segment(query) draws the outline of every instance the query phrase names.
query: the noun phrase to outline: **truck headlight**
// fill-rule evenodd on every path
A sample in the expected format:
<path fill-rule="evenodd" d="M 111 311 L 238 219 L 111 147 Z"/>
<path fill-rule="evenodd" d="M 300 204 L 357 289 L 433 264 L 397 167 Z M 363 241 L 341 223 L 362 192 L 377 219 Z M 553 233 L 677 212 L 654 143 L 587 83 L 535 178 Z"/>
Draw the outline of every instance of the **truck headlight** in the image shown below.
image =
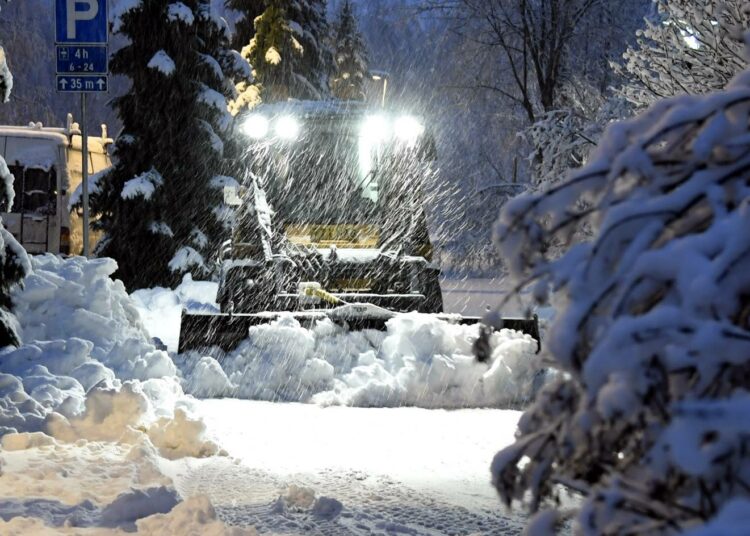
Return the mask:
<path fill-rule="evenodd" d="M 384 142 L 390 137 L 391 133 L 389 122 L 385 117 L 378 115 L 367 117 L 361 128 L 361 137 L 371 144 L 373 145 Z"/>
<path fill-rule="evenodd" d="M 277 136 L 282 139 L 287 140 L 294 140 L 298 138 L 301 128 L 299 122 L 293 116 L 282 116 L 275 121 L 274 129 Z"/>
<path fill-rule="evenodd" d="M 400 116 L 395 122 L 394 126 L 395 136 L 401 141 L 408 143 L 413 143 L 417 141 L 420 136 L 424 133 L 425 129 L 424 125 L 414 116 Z"/>
<path fill-rule="evenodd" d="M 243 121 L 241 128 L 244 133 L 249 137 L 255 139 L 259 139 L 263 138 L 268 134 L 269 128 L 269 121 L 265 116 L 258 114 L 251 114 Z"/>

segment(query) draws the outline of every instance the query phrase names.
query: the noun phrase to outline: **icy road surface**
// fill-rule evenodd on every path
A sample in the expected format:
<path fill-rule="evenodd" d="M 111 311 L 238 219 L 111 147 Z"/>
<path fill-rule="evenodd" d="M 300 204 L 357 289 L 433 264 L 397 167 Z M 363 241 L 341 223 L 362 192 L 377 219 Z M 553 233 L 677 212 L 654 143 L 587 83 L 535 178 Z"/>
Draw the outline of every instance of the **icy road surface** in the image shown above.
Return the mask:
<path fill-rule="evenodd" d="M 476 535 L 521 534 L 524 517 L 505 513 L 489 481 L 489 466 L 496 451 L 511 442 L 520 412 L 505 410 L 426 410 L 414 408 L 376 409 L 273 403 L 228 399 L 198 401 L 198 411 L 208 424 L 208 430 L 228 452 L 229 456 L 169 463 L 167 470 L 175 479 L 178 491 L 185 497 L 201 493 L 208 494 L 222 519 L 236 525 L 254 524 L 261 533 L 331 535 L 407 534 L 412 535 Z"/>

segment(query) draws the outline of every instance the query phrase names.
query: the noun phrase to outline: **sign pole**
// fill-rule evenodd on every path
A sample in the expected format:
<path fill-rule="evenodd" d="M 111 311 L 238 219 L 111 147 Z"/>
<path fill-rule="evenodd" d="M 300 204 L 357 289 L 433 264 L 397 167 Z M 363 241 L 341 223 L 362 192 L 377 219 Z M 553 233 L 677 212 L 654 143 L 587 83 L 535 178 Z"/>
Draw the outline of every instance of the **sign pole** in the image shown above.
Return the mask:
<path fill-rule="evenodd" d="M 83 219 L 83 256 L 90 257 L 89 170 L 89 154 L 86 109 L 87 93 L 102 93 L 108 91 L 108 17 L 107 0 L 55 0 L 55 43 L 57 68 L 56 87 L 58 92 L 81 92 L 81 155 L 82 161 L 81 176 Z"/>
<path fill-rule="evenodd" d="M 81 133 L 82 147 L 81 152 L 82 156 L 82 160 L 83 220 L 83 255 L 88 258 L 90 256 L 89 243 L 89 188 L 88 184 L 89 180 L 88 173 L 88 141 L 86 117 L 86 92 L 81 93 Z"/>

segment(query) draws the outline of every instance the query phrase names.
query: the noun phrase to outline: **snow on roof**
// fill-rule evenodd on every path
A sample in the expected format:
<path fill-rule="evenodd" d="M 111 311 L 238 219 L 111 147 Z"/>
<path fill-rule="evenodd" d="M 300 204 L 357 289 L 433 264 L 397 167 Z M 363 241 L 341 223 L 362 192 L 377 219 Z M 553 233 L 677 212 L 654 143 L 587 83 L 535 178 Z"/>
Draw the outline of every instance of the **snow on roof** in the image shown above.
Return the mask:
<path fill-rule="evenodd" d="M 366 113 L 372 107 L 360 102 L 335 100 L 319 101 L 295 100 L 291 99 L 285 102 L 269 103 L 262 103 L 252 111 L 260 113 L 266 113 L 273 115 L 291 114 L 297 116 L 303 116 L 305 117 L 327 115 L 357 115 Z"/>
<path fill-rule="evenodd" d="M 50 140 L 50 143 L 41 143 L 21 138 L 8 140 L 4 150 L 4 157 L 8 165 L 18 165 L 28 168 L 42 169 L 48 171 L 58 162 L 59 154 L 58 147 L 60 146 Z"/>
<path fill-rule="evenodd" d="M 82 144 L 82 138 L 80 134 L 75 134 L 67 129 L 55 127 L 22 126 L 8 125 L 0 125 L 0 150 L 2 150 L 4 142 L 1 138 L 12 139 L 34 139 L 38 145 L 39 140 L 47 140 L 53 142 L 58 146 L 70 147 L 75 150 L 81 150 Z M 103 154 L 107 152 L 106 147 L 114 141 L 110 138 L 104 138 L 96 136 L 88 136 L 88 151 Z"/>
<path fill-rule="evenodd" d="M 68 146 L 69 138 L 66 130 L 61 128 L 54 128 L 46 127 L 40 128 L 24 126 L 0 125 L 0 137 L 6 136 L 52 140 L 62 145 Z"/>

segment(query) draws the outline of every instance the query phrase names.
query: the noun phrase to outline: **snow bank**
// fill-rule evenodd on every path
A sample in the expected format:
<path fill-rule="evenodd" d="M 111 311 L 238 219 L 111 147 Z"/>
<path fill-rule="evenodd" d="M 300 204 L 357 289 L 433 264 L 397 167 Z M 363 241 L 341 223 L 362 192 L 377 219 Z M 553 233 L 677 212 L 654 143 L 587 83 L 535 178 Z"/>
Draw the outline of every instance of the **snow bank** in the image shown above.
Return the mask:
<path fill-rule="evenodd" d="M 0 372 L 21 373 L 25 363 L 43 364 L 56 374 L 72 372 L 74 363 L 81 364 L 97 361 L 114 372 L 115 376 L 122 380 L 156 378 L 174 376 L 175 368 L 167 353 L 156 349 L 149 339 L 137 312 L 121 281 L 109 279 L 118 267 L 113 259 L 86 260 L 82 257 L 74 257 L 67 260 L 48 254 L 32 258 L 33 272 L 25 279 L 23 288 L 15 291 L 12 297 L 20 327 L 19 335 L 26 345 L 9 356 L 4 356 Z M 97 365 L 90 365 L 76 374 L 93 373 Z M 60 362 L 60 354 L 66 357 Z"/>
<path fill-rule="evenodd" d="M 4 535 L 47 534 L 104 535 L 130 533 L 146 535 L 195 534 L 220 536 L 229 535 L 256 535 L 254 529 L 229 528 L 219 521 L 209 500 L 204 496 L 194 496 L 182 502 L 170 480 L 161 473 L 157 454 L 146 443 L 133 446 L 114 443 L 87 442 L 76 444 L 60 443 L 43 434 L 11 434 L 4 437 L 0 461 L 3 465 L 3 476 L 0 480 L 0 533 Z M 24 450 L 8 449 L 5 445 L 21 445 Z M 35 436 L 47 439 L 35 445 Z"/>
<path fill-rule="evenodd" d="M 121 282 L 109 278 L 118 266 L 110 259 L 61 258 L 49 255 L 31 258 L 32 269 L 23 286 L 12 293 L 23 345 L 18 348 L 0 348 L 0 462 L 3 477 L 0 481 L 0 534 L 104 534 L 136 531 L 140 534 L 255 534 L 225 528 L 204 498 L 181 503 L 171 481 L 159 470 L 164 458 L 202 457 L 225 453 L 207 438 L 204 423 L 192 415 L 192 401 L 184 395 L 171 358 L 151 343 L 136 309 Z"/>
<path fill-rule="evenodd" d="M 24 344 L 20 347 L 0 349 L 0 435 L 12 432 L 45 432 L 56 439 L 72 442 L 82 439 L 106 441 L 136 440 L 145 433 L 168 458 L 183 455 L 209 455 L 218 452 L 216 445 L 203 439 L 203 427 L 189 417 L 189 406 L 176 375 L 176 367 L 166 352 L 157 349 L 149 340 L 138 313 L 121 282 L 109 278 L 118 266 L 110 259 L 88 260 L 80 256 L 64 260 L 50 254 L 32 258 L 32 271 L 12 296 L 19 325 L 19 333 Z"/>
<path fill-rule="evenodd" d="M 492 335 L 492 357 L 489 363 L 478 363 L 473 355 L 472 346 L 480 327 L 453 325 L 429 315 L 408 313 L 389 320 L 386 333 L 374 331 L 347 332 L 329 321 L 321 322 L 312 330 L 305 329 L 290 315 L 270 324 L 251 328 L 249 337 L 231 354 L 190 352 L 173 357 L 181 372 L 183 389 L 199 397 L 233 397 L 265 400 L 310 401 L 324 405 L 383 406 L 413 406 L 436 408 L 502 406 L 523 401 L 530 395 L 537 372 L 536 343 L 531 337 L 511 330 L 502 330 Z"/>
<path fill-rule="evenodd" d="M 493 356 L 489 363 L 477 363 L 471 347 L 478 334 L 478 326 L 462 326 L 449 324 L 429 315 L 411 313 L 398 316 L 389 322 L 385 333 L 374 331 L 347 332 L 330 322 L 319 323 L 315 329 L 305 329 L 289 315 L 271 324 L 252 328 L 249 338 L 228 356 L 218 350 L 211 352 L 190 352 L 173 356 L 185 392 L 200 398 L 227 397 L 312 402 L 324 405 L 450 407 L 505 406 L 526 400 L 534 389 L 539 365 L 536 356 L 536 340 L 508 329 L 497 332 L 492 336 Z M 187 273 L 176 289 L 153 288 L 136 291 L 131 297 L 151 335 L 162 340 L 170 351 L 176 351 L 179 339 L 180 316 L 183 308 L 193 312 L 218 312 L 216 283 L 194 280 Z"/>

